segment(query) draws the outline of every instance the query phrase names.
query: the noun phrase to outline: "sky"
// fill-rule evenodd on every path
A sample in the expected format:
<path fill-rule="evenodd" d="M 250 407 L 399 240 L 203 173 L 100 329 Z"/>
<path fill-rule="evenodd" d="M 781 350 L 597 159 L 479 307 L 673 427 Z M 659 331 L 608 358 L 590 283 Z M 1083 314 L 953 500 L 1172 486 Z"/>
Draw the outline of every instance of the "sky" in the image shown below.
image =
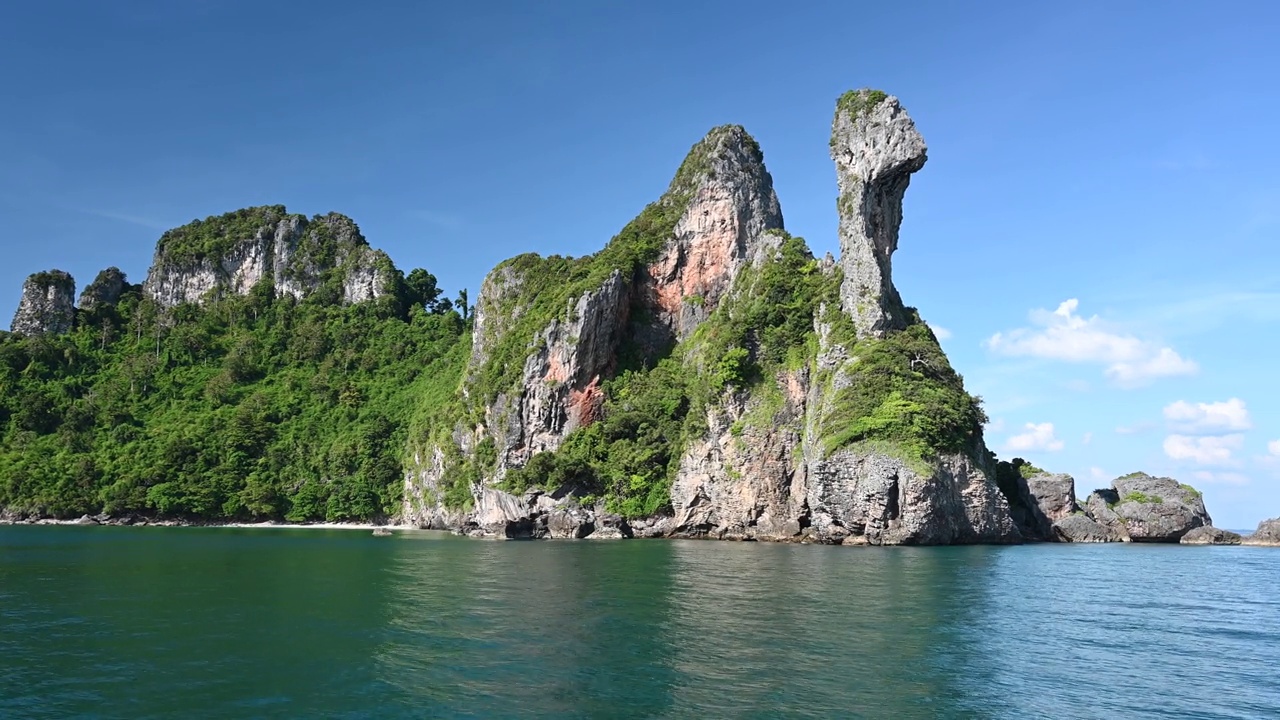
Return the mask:
<path fill-rule="evenodd" d="M 595 251 L 666 186 L 687 149 L 715 124 L 740 123 L 760 141 L 790 232 L 805 237 L 816 253 L 836 253 L 835 176 L 826 145 L 835 98 L 846 89 L 874 86 L 899 97 L 929 144 L 929 161 L 910 186 L 893 276 L 902 296 L 933 325 L 970 391 L 984 397 L 991 449 L 1076 478 L 1078 496 L 1134 470 L 1170 476 L 1199 487 L 1218 527 L 1246 529 L 1280 513 L 1280 394 L 1273 370 L 1280 345 L 1280 84 L 1280 4 L 1269 2 L 884 3 L 672 2 L 456 3 L 214 0 L 86 2 L 50 1 L 0 5 L 0 316 L 11 317 L 26 275 L 53 267 L 70 271 L 82 287 L 101 269 L 114 264 L 141 283 L 162 230 L 240 207 L 281 203 L 300 213 L 344 212 L 404 270 L 425 266 L 447 290 L 476 289 L 492 265 L 519 252 L 580 255 Z"/>

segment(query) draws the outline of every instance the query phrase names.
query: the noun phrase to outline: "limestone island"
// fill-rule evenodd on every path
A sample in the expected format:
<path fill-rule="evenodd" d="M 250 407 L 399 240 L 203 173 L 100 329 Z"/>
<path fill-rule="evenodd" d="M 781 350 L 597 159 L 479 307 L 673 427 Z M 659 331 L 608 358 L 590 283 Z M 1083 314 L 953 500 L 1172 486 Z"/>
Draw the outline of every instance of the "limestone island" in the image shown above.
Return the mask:
<path fill-rule="evenodd" d="M 116 267 L 102 271 L 76 301 L 73 277 L 55 269 L 28 278 L 10 332 L 0 337 L 0 519 L 9 522 L 73 519 L 87 523 L 360 522 L 507 538 L 675 537 L 859 545 L 1055 542 L 1140 542 L 1280 545 L 1280 519 L 1265 521 L 1250 538 L 1214 528 L 1197 489 L 1137 472 L 1077 500 L 1073 479 L 995 458 L 982 437 L 986 417 L 915 308 L 905 305 L 891 279 L 905 192 L 928 158 L 925 142 L 897 97 L 864 88 L 838 98 L 829 146 L 837 175 L 840 257 L 815 258 L 803 239 L 789 234 L 760 147 L 741 126 L 715 127 L 688 152 L 667 189 L 595 254 L 583 257 L 521 255 L 497 265 L 483 281 L 473 310 L 465 290 L 450 300 L 424 268 L 404 273 L 343 214 L 299 215 L 273 204 L 206 218 L 163 233 L 145 281 L 135 286 Z"/>

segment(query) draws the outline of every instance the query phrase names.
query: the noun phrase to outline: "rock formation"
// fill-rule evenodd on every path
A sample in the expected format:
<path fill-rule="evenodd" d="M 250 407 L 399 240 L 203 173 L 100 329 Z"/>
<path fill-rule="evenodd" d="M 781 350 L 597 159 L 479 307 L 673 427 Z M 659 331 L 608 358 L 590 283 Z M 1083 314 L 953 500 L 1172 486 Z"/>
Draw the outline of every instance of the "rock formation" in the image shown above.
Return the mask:
<path fill-rule="evenodd" d="M 151 270 L 144 284 L 144 292 L 166 308 L 186 302 L 200 303 L 209 298 L 230 294 L 247 295 L 260 281 L 271 280 L 276 294 L 302 298 L 324 289 L 331 280 L 334 302 L 356 303 L 374 299 L 392 291 L 389 257 L 369 247 L 353 220 L 336 212 L 308 219 L 301 215 L 287 213 L 283 206 L 262 206 L 213 217 L 166 232 L 159 241 Z"/>
<path fill-rule="evenodd" d="M 11 325 L 12 332 L 29 336 L 62 334 L 70 331 L 73 326 L 75 315 L 75 282 L 71 275 L 61 270 L 53 270 L 32 274 L 23 285 L 22 296 Z"/>
<path fill-rule="evenodd" d="M 1101 525 L 1083 513 L 1079 512 L 1058 520 L 1053 524 L 1052 529 L 1057 539 L 1064 542 L 1083 543 L 1094 543 L 1119 542 L 1121 538 L 1108 528 Z"/>
<path fill-rule="evenodd" d="M 995 483 L 981 436 L 979 412 L 923 323 L 900 300 L 889 273 L 909 175 L 924 164 L 924 143 L 896 98 L 863 90 L 840 99 L 830 146 L 839 171 L 841 261 L 820 263 L 782 231 L 782 215 L 757 143 L 739 127 L 718 127 L 692 149 L 667 191 L 596 256 L 579 260 L 522 256 L 502 264 L 486 278 L 477 307 L 473 346 L 459 410 L 415 447 L 415 466 L 406 476 L 403 520 L 421 525 L 505 537 L 596 537 L 611 526 L 610 534 L 864 544 L 932 544 L 1017 541 L 1022 538 Z M 559 460 L 558 451 L 573 433 L 599 420 L 605 410 L 605 387 L 625 362 L 645 370 L 668 357 L 682 358 L 685 373 L 702 378 L 761 360 L 764 328 L 749 328 L 745 342 L 723 355 L 706 356 L 753 299 L 775 289 L 762 285 L 769 273 L 811 277 L 836 289 L 829 299 L 811 306 L 813 342 L 789 350 L 810 357 L 792 365 L 772 364 L 757 384 L 724 389 L 705 403 L 690 399 L 692 435 L 666 438 L 673 448 L 668 512 L 616 522 L 578 486 L 587 460 Z M 893 440 L 856 442 L 855 412 L 875 411 L 895 418 L 925 409 L 899 394 L 858 399 L 857 386 L 875 348 L 854 343 L 880 341 L 900 332 L 910 340 L 880 350 L 902 383 L 936 384 L 963 406 L 946 446 L 927 449 Z M 510 478 L 534 472 L 538 490 L 516 494 Z M 776 269 L 786 260 L 803 266 Z"/>
<path fill-rule="evenodd" d="M 1210 526 L 1201 526 L 1188 531 L 1180 540 L 1180 544 L 1195 545 L 1241 545 L 1242 537 L 1237 533 Z"/>
<path fill-rule="evenodd" d="M 116 267 L 110 267 L 99 272 L 93 281 L 81 292 L 78 304 L 79 309 L 86 312 L 90 311 L 99 306 L 116 304 L 127 287 L 126 275 Z"/>
<path fill-rule="evenodd" d="M 1001 462 L 1001 471 L 1014 477 L 999 481 L 1003 492 L 1009 500 L 1014 521 L 1025 538 L 1049 541 L 1061 539 L 1062 535 L 1054 529 L 1054 524 L 1079 512 L 1076 500 L 1074 480 L 1070 475 L 1036 472 L 1029 477 L 1023 477 L 1019 470 L 1030 466 L 1018 467 L 1019 460 L 1015 458 L 1013 467 Z"/>
<path fill-rule="evenodd" d="M 1178 542 L 1186 533 L 1195 528 L 1212 524 L 1199 492 L 1170 478 L 1155 478 L 1140 472 L 1114 479 L 1111 491 L 1099 490 L 1092 493 L 1086 502 L 1089 512 L 1097 522 L 1108 527 L 1117 534 L 1134 542 Z"/>
<path fill-rule="evenodd" d="M 1133 473 L 1113 480 L 1111 488 L 1094 490 L 1086 500 L 1083 513 L 1065 517 L 1054 523 L 1053 530 L 1058 539 L 1069 542 L 1090 542 L 1113 541 L 1176 543 L 1184 540 L 1189 544 L 1231 544 L 1232 534 L 1212 527 L 1212 521 L 1203 503 L 1201 493 L 1190 486 L 1169 478 L 1152 477 L 1144 473 Z"/>
<path fill-rule="evenodd" d="M 922 168 L 927 158 L 925 142 L 896 98 L 875 91 L 863 90 L 846 93 L 839 101 L 832 128 L 831 155 L 836 164 L 839 192 L 841 266 L 845 275 L 840 293 L 843 310 L 854 318 L 859 337 L 883 336 L 886 331 L 906 327 L 904 306 L 891 280 L 891 255 L 896 251 L 903 211 L 902 202 L 912 174 Z"/>
<path fill-rule="evenodd" d="M 1261 521 L 1254 533 L 1243 538 L 1243 545 L 1264 546 L 1275 546 L 1280 547 L 1280 517 Z"/>

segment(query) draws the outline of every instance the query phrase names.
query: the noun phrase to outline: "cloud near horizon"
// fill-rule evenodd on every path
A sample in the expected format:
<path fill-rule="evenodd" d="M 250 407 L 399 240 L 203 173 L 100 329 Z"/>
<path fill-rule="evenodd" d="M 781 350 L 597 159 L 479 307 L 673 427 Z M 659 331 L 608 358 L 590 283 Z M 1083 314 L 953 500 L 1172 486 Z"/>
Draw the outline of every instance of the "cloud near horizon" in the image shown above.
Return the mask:
<path fill-rule="evenodd" d="M 1172 347 L 1161 346 L 1115 329 L 1096 315 L 1086 318 L 1077 314 L 1079 299 L 1072 298 L 1063 302 L 1052 312 L 1041 309 L 1033 310 L 1030 315 L 1034 327 L 1014 329 L 1005 333 L 996 333 L 983 344 L 991 351 L 1008 356 L 1037 358 L 1076 363 L 1105 364 L 1104 374 L 1116 385 L 1126 388 L 1142 386 L 1158 378 L 1190 375 L 1199 371 L 1198 363 L 1180 356 Z"/>
<path fill-rule="evenodd" d="M 1055 452 L 1064 449 L 1065 443 L 1056 437 L 1054 423 L 1027 423 L 1025 426 L 1026 432 L 1011 436 L 1006 440 L 1005 449 L 1012 451 L 1022 451 L 1035 450 Z"/>

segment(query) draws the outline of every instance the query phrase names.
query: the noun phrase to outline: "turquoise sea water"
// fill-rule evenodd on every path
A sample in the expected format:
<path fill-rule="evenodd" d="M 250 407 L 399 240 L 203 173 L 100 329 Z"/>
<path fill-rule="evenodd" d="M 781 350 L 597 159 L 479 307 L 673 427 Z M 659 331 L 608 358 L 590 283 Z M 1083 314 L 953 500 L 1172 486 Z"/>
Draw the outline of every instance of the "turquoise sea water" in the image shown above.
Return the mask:
<path fill-rule="evenodd" d="M 415 532 L 380 539 L 358 531 L 0 526 L 0 718 L 127 717 L 435 717 L 658 718 L 997 717 L 1001 718 L 1280 717 L 1280 549 L 1119 545 L 925 548 L 856 548 L 683 541 L 493 542 Z"/>

